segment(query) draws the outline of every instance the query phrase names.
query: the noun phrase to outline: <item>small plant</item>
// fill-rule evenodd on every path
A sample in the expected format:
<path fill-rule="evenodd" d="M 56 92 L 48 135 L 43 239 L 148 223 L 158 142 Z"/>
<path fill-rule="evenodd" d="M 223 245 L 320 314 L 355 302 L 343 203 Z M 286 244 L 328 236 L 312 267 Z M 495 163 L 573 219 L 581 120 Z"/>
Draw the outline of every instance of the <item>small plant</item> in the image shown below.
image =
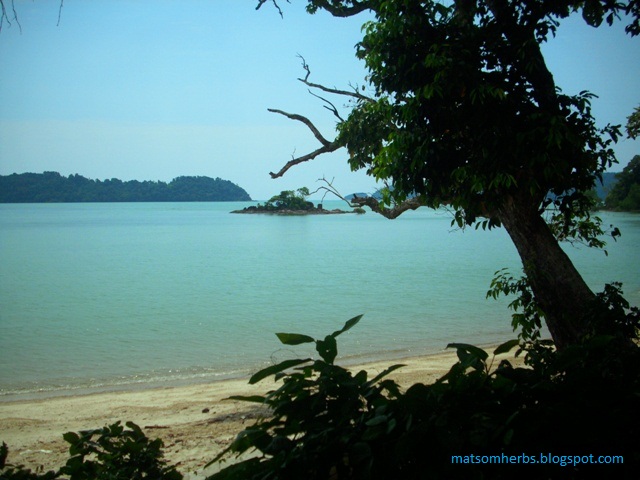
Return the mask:
<path fill-rule="evenodd" d="M 69 480 L 136 480 L 140 479 L 181 480 L 183 476 L 172 466 L 167 466 L 163 459 L 163 442 L 159 439 L 151 440 L 146 437 L 139 426 L 131 422 L 126 422 L 126 430 L 119 421 L 109 426 L 100 429 L 85 431 L 78 433 L 72 432 L 66 433 L 63 437 L 70 445 L 69 452 L 71 456 L 65 466 L 61 468 L 60 473 L 69 476 Z"/>
<path fill-rule="evenodd" d="M 241 432 L 230 446 L 210 463 L 216 462 L 229 454 L 239 455 L 251 449 L 257 449 L 263 455 L 233 464 L 209 479 L 292 478 L 346 478 L 355 470 L 367 472 L 373 464 L 373 452 L 367 442 L 395 429 L 395 422 L 387 416 L 389 401 L 399 395 L 398 385 L 390 380 L 382 380 L 385 376 L 403 365 L 393 365 L 369 381 L 365 370 L 354 374 L 334 364 L 337 353 L 336 337 L 354 327 L 362 316 L 348 320 L 343 328 L 320 340 L 302 334 L 277 333 L 279 340 L 287 346 L 313 342 L 321 359 L 304 358 L 287 360 L 259 371 L 249 379 L 252 384 L 271 376 L 282 381 L 280 387 L 264 396 L 235 396 L 231 399 L 262 403 L 272 409 L 272 416 L 260 421 Z"/>
<path fill-rule="evenodd" d="M 126 422 L 127 430 L 118 422 L 103 428 L 79 432 L 69 432 L 63 435 L 64 440 L 70 444 L 69 452 L 70 456 L 65 465 L 58 471 L 51 471 L 41 474 L 35 473 L 21 465 L 10 465 L 6 463 L 8 449 L 4 442 L 0 448 L 0 480 L 53 480 L 57 479 L 80 480 L 180 480 L 184 477 L 172 466 L 168 466 L 163 459 L 162 444 L 161 439 L 149 440 L 138 426 L 131 422 Z"/>

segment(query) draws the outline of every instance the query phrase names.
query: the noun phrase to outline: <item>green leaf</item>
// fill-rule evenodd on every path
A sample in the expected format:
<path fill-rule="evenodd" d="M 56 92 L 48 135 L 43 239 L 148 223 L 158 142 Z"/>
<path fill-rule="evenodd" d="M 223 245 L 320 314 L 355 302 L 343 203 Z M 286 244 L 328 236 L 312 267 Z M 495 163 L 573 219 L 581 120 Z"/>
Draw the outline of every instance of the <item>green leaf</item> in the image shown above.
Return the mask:
<path fill-rule="evenodd" d="M 484 361 L 488 358 L 488 354 L 480 348 L 473 345 L 461 343 L 452 343 L 447 345 L 447 348 L 455 348 L 459 351 L 461 350 L 483 361 Z"/>
<path fill-rule="evenodd" d="M 366 422 L 365 421 L 365 425 L 370 426 L 374 426 L 382 424 L 387 422 L 388 418 L 384 415 L 379 415 L 374 417 Z"/>
<path fill-rule="evenodd" d="M 249 380 L 249 384 L 254 384 L 267 377 L 271 375 L 282 371 L 300 364 L 308 362 L 312 360 L 308 358 L 306 359 L 296 359 L 286 360 L 275 365 L 270 366 L 255 373 Z"/>
<path fill-rule="evenodd" d="M 375 377 L 369 382 L 370 386 L 374 384 L 392 372 L 402 367 L 407 366 L 404 364 L 397 364 L 392 366 L 391 366 L 386 369 Z"/>
<path fill-rule="evenodd" d="M 519 339 L 512 339 L 500 345 L 495 349 L 493 353 L 494 355 L 498 355 L 509 352 L 511 350 L 515 347 L 519 345 Z"/>
<path fill-rule="evenodd" d="M 341 334 L 347 331 L 357 324 L 360 320 L 362 318 L 363 314 L 357 316 L 352 318 L 346 322 L 342 329 L 337 331 L 333 332 L 331 336 L 335 338 L 336 337 Z"/>
<path fill-rule="evenodd" d="M 77 444 L 80 440 L 80 438 L 78 434 L 74 432 L 68 432 L 64 434 L 63 435 L 63 439 L 68 443 L 72 445 L 73 445 Z"/>
<path fill-rule="evenodd" d="M 309 336 L 300 334 L 290 333 L 276 333 L 276 335 L 281 342 L 286 345 L 297 345 L 305 343 L 312 343 L 316 340 Z"/>
<path fill-rule="evenodd" d="M 316 349 L 319 354 L 324 361 L 329 364 L 333 364 L 338 352 L 337 351 L 337 343 L 334 335 L 329 335 L 323 340 L 318 340 L 316 343 Z"/>

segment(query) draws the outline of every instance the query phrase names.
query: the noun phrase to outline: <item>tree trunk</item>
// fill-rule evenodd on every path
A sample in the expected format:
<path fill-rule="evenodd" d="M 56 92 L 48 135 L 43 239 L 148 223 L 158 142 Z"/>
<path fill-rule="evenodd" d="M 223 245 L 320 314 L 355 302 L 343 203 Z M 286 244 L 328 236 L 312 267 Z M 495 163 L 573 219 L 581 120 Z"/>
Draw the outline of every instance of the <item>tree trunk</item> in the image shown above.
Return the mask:
<path fill-rule="evenodd" d="M 587 285 L 567 255 L 562 249 L 536 208 L 531 207 L 527 201 L 515 197 L 509 197 L 498 210 L 499 219 L 509 234 L 518 251 L 535 297 L 546 316 L 546 322 L 556 347 L 561 349 L 569 345 L 579 343 L 590 330 L 589 311 L 594 305 L 595 295 Z"/>

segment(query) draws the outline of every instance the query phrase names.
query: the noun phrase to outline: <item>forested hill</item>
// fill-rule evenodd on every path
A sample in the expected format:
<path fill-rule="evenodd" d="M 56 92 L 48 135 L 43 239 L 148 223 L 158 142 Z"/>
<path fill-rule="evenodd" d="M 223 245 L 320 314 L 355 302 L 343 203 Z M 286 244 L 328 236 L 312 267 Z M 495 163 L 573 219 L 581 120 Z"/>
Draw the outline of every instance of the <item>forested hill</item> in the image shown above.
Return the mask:
<path fill-rule="evenodd" d="M 77 174 L 66 177 L 56 172 L 45 172 L 41 174 L 32 173 L 14 174 L 0 177 L 0 203 L 98 202 L 173 202 L 196 201 L 251 201 L 250 195 L 243 189 L 230 181 L 218 178 L 214 179 L 202 176 L 192 177 L 178 177 L 168 183 L 157 181 L 141 181 L 134 180 L 124 182 L 118 179 L 101 180 L 91 180 Z"/>

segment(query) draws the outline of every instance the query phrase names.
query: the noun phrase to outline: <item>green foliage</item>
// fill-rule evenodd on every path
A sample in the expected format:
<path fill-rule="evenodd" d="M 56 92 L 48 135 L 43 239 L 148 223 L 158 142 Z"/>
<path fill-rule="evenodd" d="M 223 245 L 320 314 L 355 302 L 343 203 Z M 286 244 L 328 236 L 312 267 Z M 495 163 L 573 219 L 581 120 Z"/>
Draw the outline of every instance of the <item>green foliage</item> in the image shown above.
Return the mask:
<path fill-rule="evenodd" d="M 77 433 L 71 432 L 64 435 L 65 441 L 70 444 L 69 452 L 71 456 L 64 467 L 60 470 L 61 474 L 69 476 L 69 480 L 127 480 L 151 478 L 161 480 L 182 480 L 182 475 L 177 472 L 173 466 L 166 466 L 162 458 L 163 454 L 161 449 L 163 445 L 161 439 L 149 440 L 138 426 L 131 422 L 126 422 L 127 430 L 118 421 L 112 425 L 99 429 Z"/>
<path fill-rule="evenodd" d="M 149 440 L 139 427 L 131 422 L 126 422 L 127 430 L 118 421 L 112 425 L 99 429 L 80 432 L 69 432 L 63 435 L 64 440 L 70 445 L 69 452 L 70 456 L 65 465 L 57 472 L 52 471 L 42 474 L 34 473 L 22 466 L 5 465 L 8 450 L 4 442 L 0 452 L 0 480 L 52 480 L 62 478 L 70 480 L 140 480 L 144 479 L 163 480 L 180 480 L 184 477 L 172 466 L 167 466 L 163 458 L 161 439 Z"/>
<path fill-rule="evenodd" d="M 281 211 L 285 210 L 300 211 L 311 210 L 315 208 L 312 202 L 306 200 L 310 193 L 307 187 L 302 187 L 295 191 L 289 190 L 283 191 L 278 195 L 273 196 L 263 205 L 259 204 L 256 208 L 259 210 L 272 211 Z"/>
<path fill-rule="evenodd" d="M 628 118 L 627 116 L 627 121 L 626 130 L 629 138 L 636 139 L 640 134 L 640 106 L 635 108 L 632 114 Z"/>
<path fill-rule="evenodd" d="M 606 206 L 611 209 L 627 211 L 640 211 L 640 155 L 636 155 L 623 170 L 616 176 L 617 182 L 609 193 L 606 199 Z"/>
<path fill-rule="evenodd" d="M 227 180 L 204 177 L 178 177 L 168 183 L 148 181 L 140 182 L 135 180 L 124 182 L 118 179 L 101 180 L 90 180 L 77 174 L 65 177 L 56 172 L 45 172 L 41 174 L 29 173 L 0 176 L 0 203 L 80 202 L 152 202 L 169 201 L 173 202 L 190 201 L 251 201 L 250 196 L 240 187 Z"/>
<path fill-rule="evenodd" d="M 355 468 L 364 472 L 369 471 L 374 461 L 368 442 L 381 437 L 395 428 L 395 422 L 387 417 L 387 407 L 391 399 L 400 394 L 395 382 L 382 379 L 401 365 L 394 365 L 370 380 L 365 370 L 354 374 L 334 364 L 337 353 L 336 338 L 357 324 L 361 315 L 347 321 L 343 328 L 322 339 L 315 339 L 305 335 L 285 333 L 276 334 L 285 345 L 298 345 L 304 343 L 315 343 L 319 361 L 310 358 L 289 360 L 267 368 L 255 374 L 249 382 L 254 383 L 272 375 L 281 382 L 280 386 L 263 397 L 231 397 L 238 400 L 259 401 L 272 409 L 272 417 L 261 421 L 240 433 L 236 439 L 214 462 L 231 453 L 239 455 L 256 448 L 264 456 L 247 460 L 231 466 L 212 476 L 211 479 L 240 478 L 329 478 L 333 475 L 342 478 Z"/>
<path fill-rule="evenodd" d="M 518 331 L 518 337 L 523 344 L 533 345 L 540 342 L 542 324 L 545 318 L 545 314 L 536 301 L 535 297 L 527 277 L 514 278 L 505 268 L 496 272 L 486 297 L 496 299 L 501 296 L 516 296 L 507 307 L 513 311 L 511 324 L 514 331 Z M 605 285 L 603 292 L 597 294 L 590 311 L 593 328 L 592 336 L 604 334 L 626 339 L 637 338 L 640 331 L 640 312 L 637 307 L 631 306 L 623 296 L 622 285 L 617 282 Z"/>
<path fill-rule="evenodd" d="M 640 417 L 636 414 L 640 404 L 640 353 L 637 347 L 620 351 L 614 336 L 592 338 L 589 342 L 557 352 L 544 341 L 522 343 L 514 339 L 494 349 L 493 355 L 509 352 L 518 345 L 525 354 L 526 367 L 515 367 L 505 359 L 495 368 L 488 352 L 469 344 L 450 344 L 448 348 L 455 348 L 459 359 L 449 372 L 432 385 L 415 384 L 403 393 L 396 383 L 383 377 L 401 365 L 394 365 L 369 381 L 365 370 L 354 374 L 332 363 L 334 341 L 339 331 L 321 340 L 298 334 L 279 334 L 279 339 L 290 346 L 314 341 L 322 360 L 300 359 L 292 372 L 287 369 L 295 364 L 280 364 L 255 375 L 258 380 L 273 375 L 282 382 L 279 387 L 263 396 L 233 398 L 262 403 L 272 409 L 272 415 L 245 429 L 215 461 L 255 450 L 257 454 L 233 464 L 210 477 L 209 480 L 248 479 L 424 479 L 484 478 L 509 479 L 516 477 L 576 479 L 603 473 L 599 466 L 586 464 L 566 466 L 538 463 L 541 454 L 564 455 L 624 455 L 624 465 L 605 465 L 607 473 L 618 478 L 634 478 L 640 461 L 635 441 L 640 433 Z M 452 456 L 471 456 L 491 455 L 498 458 L 527 456 L 528 462 L 516 465 L 469 463 L 462 465 L 452 462 Z M 328 338 L 331 346 L 329 355 L 326 347 Z"/>
<path fill-rule="evenodd" d="M 513 311 L 511 324 L 515 332 L 519 330 L 518 337 L 525 342 L 534 342 L 540 339 L 540 331 L 544 317 L 544 313 L 535 301 L 534 295 L 526 276 L 517 279 L 510 275 L 506 268 L 495 272 L 489 291 L 487 292 L 486 297 L 496 299 L 502 295 L 506 296 L 513 295 L 517 297 L 507 306 Z"/>
<path fill-rule="evenodd" d="M 429 206 L 436 207 L 445 204 L 453 208 L 461 222 L 472 225 L 479 216 L 494 216 L 507 195 L 527 194 L 534 205 L 551 202 L 563 213 L 570 207 L 573 215 L 583 215 L 591 204 L 585 196 L 605 169 L 616 161 L 609 146 L 621 134 L 616 126 L 596 127 L 590 103 L 594 95 L 585 91 L 573 96 L 561 94 L 545 66 L 540 47 L 557 28 L 559 20 L 580 9 L 589 25 L 598 26 L 605 20 L 610 24 L 627 7 L 609 3 L 602 7 L 599 2 L 564 2 L 561 6 L 545 2 L 481 2 L 369 2 L 376 19 L 365 24 L 356 55 L 365 61 L 370 73 L 369 79 L 376 93 L 376 99 L 360 99 L 346 121 L 338 125 L 339 141 L 350 151 L 352 168 L 364 168 L 378 180 L 393 180 L 395 200 L 401 200 L 411 193 L 419 193 Z M 324 2 L 310 4 L 332 11 Z M 346 8 L 351 2 L 333 2 Z M 563 199 L 571 191 L 570 202 Z"/>

